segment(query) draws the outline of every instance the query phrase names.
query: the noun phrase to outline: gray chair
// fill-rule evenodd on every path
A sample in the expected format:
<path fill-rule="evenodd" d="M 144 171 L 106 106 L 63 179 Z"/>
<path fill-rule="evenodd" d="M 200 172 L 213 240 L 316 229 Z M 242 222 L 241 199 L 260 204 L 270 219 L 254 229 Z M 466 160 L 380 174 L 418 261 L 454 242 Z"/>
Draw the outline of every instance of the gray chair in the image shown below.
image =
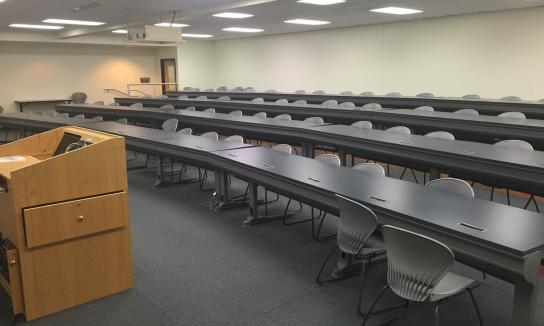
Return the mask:
<path fill-rule="evenodd" d="M 166 99 L 170 98 L 166 95 L 161 95 L 156 98 L 162 99 Z"/>
<path fill-rule="evenodd" d="M 244 138 L 242 136 L 238 135 L 231 135 L 233 136 L 229 136 L 223 139 L 223 141 L 233 142 L 238 143 L 244 143 Z"/>
<path fill-rule="evenodd" d="M 128 124 L 128 119 L 126 118 L 119 118 L 121 119 L 117 119 L 116 122 L 121 124 L 126 125 Z"/>
<path fill-rule="evenodd" d="M 274 146 L 273 145 L 272 149 L 283 153 L 291 155 L 292 153 L 292 149 L 291 145 L 287 144 L 278 144 Z"/>
<path fill-rule="evenodd" d="M 112 102 L 114 103 L 110 103 L 109 106 L 118 107 L 120 106 L 120 104 L 116 102 Z"/>
<path fill-rule="evenodd" d="M 366 91 L 368 92 L 363 92 L 359 94 L 362 96 L 374 96 L 374 93 L 372 92 Z"/>
<path fill-rule="evenodd" d="M 479 116 L 479 112 L 477 110 L 471 109 L 461 109 L 456 111 L 455 110 L 454 114 L 462 114 L 466 115 Z"/>
<path fill-rule="evenodd" d="M 244 89 L 243 88 L 243 92 L 248 92 L 250 93 L 255 92 L 255 89 L 252 87 L 248 87 Z"/>
<path fill-rule="evenodd" d="M 294 102 L 293 103 L 293 104 L 298 105 L 307 105 L 307 101 L 305 100 L 298 100 Z"/>
<path fill-rule="evenodd" d="M 288 114 L 281 114 L 279 115 L 274 117 L 274 119 L 282 121 L 291 121 L 292 119 L 290 115 Z"/>
<path fill-rule="evenodd" d="M 351 126 L 357 128 L 361 129 L 365 129 L 369 130 L 373 129 L 373 126 L 371 122 L 369 121 L 358 121 L 353 123 L 352 122 Z"/>
<path fill-rule="evenodd" d="M 411 132 L 409 128 L 404 126 L 396 126 L 388 128 L 384 131 L 397 134 L 409 135 L 412 133 Z M 418 183 L 419 183 L 416 175 L 413 169 L 411 168 L 405 168 L 402 174 L 400 179 L 402 180 L 404 176 L 406 171 L 409 169 L 411 172 L 417 184 Z M 390 164 L 386 164 L 387 170 L 387 176 L 390 176 Z"/>
<path fill-rule="evenodd" d="M 438 320 L 439 307 L 445 300 L 463 293 L 468 293 L 474 306 L 480 325 L 483 325 L 481 315 L 472 291 L 480 283 L 472 279 L 450 272 L 455 260 L 453 252 L 445 245 L 431 238 L 386 224 L 382 229 L 383 236 L 387 252 L 388 271 L 387 276 L 387 284 L 381 291 L 366 314 L 362 326 L 366 325 L 370 317 L 378 313 L 391 310 L 391 308 L 375 312 L 374 310 L 384 293 L 389 290 L 406 301 L 399 308 L 403 308 L 401 315 L 397 316 L 393 320 L 400 319 L 407 309 L 409 303 L 433 303 L 435 307 L 434 311 L 435 325 L 439 325 Z"/>
<path fill-rule="evenodd" d="M 243 92 L 243 87 L 239 86 L 234 88 L 230 91 L 233 92 Z"/>
<path fill-rule="evenodd" d="M 372 111 L 377 111 L 382 110 L 382 106 L 380 104 L 376 103 L 368 103 L 359 108 L 355 108 L 355 110 Z"/>
<path fill-rule="evenodd" d="M 85 119 L 85 115 L 83 114 L 79 114 L 75 116 L 74 115 L 74 119 L 80 120 L 84 121 Z"/>
<path fill-rule="evenodd" d="M 342 102 L 344 103 L 340 103 L 338 106 L 339 109 L 355 109 L 355 104 L 352 102 Z"/>
<path fill-rule="evenodd" d="M 141 109 L 143 108 L 143 104 L 141 103 L 134 103 L 129 106 L 132 108 Z"/>
<path fill-rule="evenodd" d="M 314 213 L 314 207 L 311 208 L 312 214 L 311 220 L 312 228 L 312 235 L 315 241 L 324 241 L 332 239 L 337 236 L 335 234 L 328 235 L 324 236 L 321 236 L 322 227 L 327 216 L 327 212 L 320 210 L 317 216 Z M 341 162 L 340 157 L 334 154 L 320 154 L 313 159 L 331 165 L 341 167 Z M 319 223 L 316 230 L 316 220 L 319 220 Z"/>
<path fill-rule="evenodd" d="M 376 231 L 378 224 L 378 220 L 374 212 L 364 205 L 342 196 L 336 194 L 336 201 L 340 210 L 338 229 L 336 237 L 337 243 L 330 252 L 323 263 L 316 278 L 317 284 L 329 283 L 349 278 L 355 276 L 361 275 L 362 280 L 364 280 L 369 266 L 371 266 L 372 260 L 378 258 L 382 258 L 386 255 L 385 245 L 380 235 Z M 337 250 L 341 256 L 347 263 L 345 267 L 337 266 L 330 273 L 332 276 L 326 279 L 322 279 L 322 274 L 330 259 Z M 362 268 L 349 273 L 349 269 L 360 262 L 362 263 Z M 361 282 L 359 301 L 359 310 L 361 306 L 364 282 Z"/>
<path fill-rule="evenodd" d="M 516 96 L 505 96 L 507 97 L 503 97 L 499 100 L 503 101 L 514 102 L 520 102 L 523 100 L 520 97 Z"/>
<path fill-rule="evenodd" d="M 46 116 L 55 117 L 57 114 L 58 113 L 54 110 L 50 110 L 46 111 L 43 111 L 43 115 Z"/>
<path fill-rule="evenodd" d="M 250 101 L 253 103 L 263 103 L 265 102 L 263 98 L 255 98 Z"/>
<path fill-rule="evenodd" d="M 385 172 L 384 168 L 380 165 L 375 163 L 362 163 L 352 167 L 352 169 L 359 171 L 365 172 L 378 176 L 385 176 Z"/>
<path fill-rule="evenodd" d="M 162 130 L 166 132 L 175 133 L 177 129 L 179 122 L 177 119 L 173 118 L 174 119 L 169 119 L 163 122 L 161 126 Z"/>
<path fill-rule="evenodd" d="M 352 96 L 355 94 L 351 91 L 344 91 L 340 93 L 340 95 L 345 96 Z"/>
<path fill-rule="evenodd" d="M 217 88 L 217 92 L 227 92 L 228 90 L 229 89 L 225 86 L 221 86 Z"/>
<path fill-rule="evenodd" d="M 327 108 L 337 108 L 338 106 L 338 102 L 335 100 L 325 100 L 321 105 Z"/>
<path fill-rule="evenodd" d="M 433 93 L 425 92 L 423 93 L 417 94 L 416 97 L 429 98 L 434 98 L 434 94 Z"/>
<path fill-rule="evenodd" d="M 474 198 L 474 192 L 472 187 L 466 181 L 454 178 L 442 178 L 440 179 L 436 179 L 429 182 L 424 186 L 428 187 L 428 188 L 453 194 Z"/>
<path fill-rule="evenodd" d="M 195 112 L 196 110 L 196 108 L 194 107 L 187 107 L 183 109 L 184 111 Z"/>
<path fill-rule="evenodd" d="M 278 99 L 280 100 L 276 100 L 275 103 L 278 104 L 287 104 L 289 103 L 287 99 Z"/>
<path fill-rule="evenodd" d="M 544 99 L 542 99 L 540 100 L 538 101 L 544 103 Z"/>
<path fill-rule="evenodd" d="M 269 89 L 264 91 L 266 92 L 264 93 L 276 93 L 278 92 L 274 89 Z"/>
<path fill-rule="evenodd" d="M 103 101 L 95 101 L 94 104 L 97 105 L 105 105 L 105 102 Z"/>
<path fill-rule="evenodd" d="M 255 117 L 264 119 L 267 118 L 267 113 L 265 112 L 257 112 L 259 113 L 255 113 L 253 116 Z"/>
<path fill-rule="evenodd" d="M 325 95 L 326 93 L 325 91 L 321 90 L 317 90 L 312 93 L 314 95 Z"/>
<path fill-rule="evenodd" d="M 218 140 L 219 138 L 219 136 L 217 132 L 206 132 L 200 135 L 200 137 L 201 137 L 214 140 Z"/>
<path fill-rule="evenodd" d="M 421 107 L 417 107 L 413 110 L 415 111 L 424 112 L 434 112 L 434 108 L 430 106 L 419 106 Z"/>
<path fill-rule="evenodd" d="M 199 178 L 198 176 L 199 183 L 199 187 L 201 192 L 205 192 L 214 190 L 214 188 L 207 188 L 209 189 L 204 188 L 204 185 L 207 180 L 208 175 L 207 170 L 203 170 L 205 171 L 203 173 L 201 168 L 198 168 Z M 217 132 L 207 132 L 200 135 L 201 137 L 217 141 L 219 138 L 219 136 Z"/>
<path fill-rule="evenodd" d="M 88 95 L 82 92 L 76 92 L 72 94 L 70 98 L 72 103 L 78 104 L 82 104 L 86 102 L 87 96 Z"/>
<path fill-rule="evenodd" d="M 230 97 L 228 96 L 221 96 L 216 99 L 219 101 L 230 101 Z"/>
<path fill-rule="evenodd" d="M 500 114 L 499 113 L 498 117 L 507 118 L 518 119 L 522 119 L 522 120 L 526 119 L 526 115 L 520 112 L 505 112 Z"/>
<path fill-rule="evenodd" d="M 212 88 L 207 88 L 209 89 L 204 89 L 204 92 L 212 92 L 216 91 Z"/>
<path fill-rule="evenodd" d="M 206 113 L 215 114 L 216 112 L 214 108 L 208 108 L 202 111 L 202 112 Z"/>
<path fill-rule="evenodd" d="M 243 112 L 240 110 L 235 110 L 230 112 L 229 111 L 229 115 L 230 115 L 238 117 L 242 117 L 243 116 Z"/>
<path fill-rule="evenodd" d="M 324 119 L 320 117 L 309 117 L 303 120 L 306 122 L 308 122 L 317 125 L 323 125 L 324 123 Z"/>
<path fill-rule="evenodd" d="M 63 114 L 59 114 L 58 117 L 61 118 L 69 118 L 69 114 L 67 113 L 61 113 Z M 0 112 L 1 114 L 1 110 Z"/>
<path fill-rule="evenodd" d="M 195 98 L 197 100 L 207 100 L 207 96 L 202 95 Z"/>
<path fill-rule="evenodd" d="M 182 96 L 178 96 L 177 99 L 180 100 L 185 100 L 190 98 L 186 95 L 180 95 Z"/>
<path fill-rule="evenodd" d="M 438 139 L 449 140 L 455 140 L 455 139 L 454 135 L 448 132 L 444 131 L 434 131 L 436 132 L 431 132 L 424 135 L 424 136 Z"/>
<path fill-rule="evenodd" d="M 171 111 L 175 110 L 175 107 L 174 106 L 170 104 L 165 104 L 167 105 L 163 105 L 159 108 L 161 109 L 169 111 Z"/>
<path fill-rule="evenodd" d="M 103 117 L 101 116 L 96 116 L 90 119 L 90 120 L 94 122 L 101 122 L 103 121 Z"/>
<path fill-rule="evenodd" d="M 302 90 L 297 90 L 296 89 L 295 94 L 306 94 L 306 91 L 301 89 Z"/>
<path fill-rule="evenodd" d="M 469 94 L 465 95 L 461 98 L 466 99 L 476 100 L 480 99 L 480 96 L 476 94 Z"/>
<path fill-rule="evenodd" d="M 497 142 L 493 145 L 496 146 L 517 150 L 528 151 L 533 151 L 534 149 L 532 145 L 525 141 L 521 140 L 505 140 Z M 534 194 L 530 194 L 530 199 L 525 203 L 524 209 L 528 208 L 531 202 L 534 202 L 535 207 L 537 212 L 540 212 L 539 207 L 535 198 Z M 509 189 L 506 189 L 507 197 L 507 202 L 509 206 L 511 204 L 510 195 Z M 495 187 L 492 187 L 491 192 L 490 200 L 493 201 L 495 189 Z"/>
<path fill-rule="evenodd" d="M 184 86 L 183 91 L 193 91 L 193 87 L 187 87 L 189 86 L 185 87 Z"/>
<path fill-rule="evenodd" d="M 192 130 L 193 132 L 192 128 L 184 128 L 176 132 L 176 134 L 187 135 L 192 135 Z"/>
<path fill-rule="evenodd" d="M 402 94 L 398 92 L 391 92 L 387 94 L 384 96 L 391 97 L 402 97 Z"/>

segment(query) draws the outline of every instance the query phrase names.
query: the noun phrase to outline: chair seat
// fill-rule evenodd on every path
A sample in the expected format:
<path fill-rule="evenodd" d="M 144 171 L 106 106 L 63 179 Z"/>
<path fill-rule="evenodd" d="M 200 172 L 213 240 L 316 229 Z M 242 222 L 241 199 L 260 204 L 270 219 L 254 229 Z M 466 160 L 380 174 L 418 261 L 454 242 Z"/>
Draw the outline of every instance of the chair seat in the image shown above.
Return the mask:
<path fill-rule="evenodd" d="M 435 288 L 431 294 L 429 298 L 429 302 L 435 302 L 443 299 L 460 293 L 464 291 L 468 288 L 477 285 L 478 282 L 474 280 L 452 272 L 448 272 L 440 281 Z"/>
<path fill-rule="evenodd" d="M 382 255 L 386 253 L 385 243 L 382 236 L 381 237 L 381 233 L 375 232 L 374 233 L 367 241 L 364 248 L 363 249 L 359 256 L 360 257 L 371 256 L 375 256 Z"/>

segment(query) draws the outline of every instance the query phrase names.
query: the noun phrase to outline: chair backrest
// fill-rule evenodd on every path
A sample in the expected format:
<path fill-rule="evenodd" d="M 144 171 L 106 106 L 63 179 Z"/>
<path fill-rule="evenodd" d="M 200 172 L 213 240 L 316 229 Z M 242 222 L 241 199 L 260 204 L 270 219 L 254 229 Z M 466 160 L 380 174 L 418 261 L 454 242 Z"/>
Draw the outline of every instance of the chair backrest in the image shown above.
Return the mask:
<path fill-rule="evenodd" d="M 474 192 L 472 187 L 468 183 L 463 180 L 458 179 L 454 178 L 444 178 L 440 179 L 436 179 L 429 182 L 425 185 L 426 187 L 450 193 L 469 197 L 474 198 Z"/>
<path fill-rule="evenodd" d="M 387 278 L 388 284 L 393 292 L 402 298 L 413 301 L 423 302 L 427 300 L 436 286 L 453 265 L 454 261 L 454 254 L 447 246 L 437 241 L 422 235 L 395 227 L 387 225 L 382 227 L 382 232 L 384 239 L 387 252 L 388 269 Z"/>
<path fill-rule="evenodd" d="M 454 114 L 462 114 L 466 115 L 479 116 L 479 112 L 477 110 L 471 109 L 461 109 L 456 111 L 455 110 Z"/>
<path fill-rule="evenodd" d="M 319 125 L 325 124 L 324 123 L 324 119 L 320 117 L 309 117 L 304 120 L 304 121 Z"/>
<path fill-rule="evenodd" d="M 296 90 L 295 93 L 296 94 L 306 94 L 306 91 L 301 89 L 300 90 Z"/>
<path fill-rule="evenodd" d="M 174 106 L 170 104 L 165 104 L 167 105 L 163 105 L 159 108 L 162 109 L 166 110 L 171 111 L 175 110 L 175 107 Z"/>
<path fill-rule="evenodd" d="M 341 161 L 339 157 L 337 155 L 333 154 L 323 154 L 316 156 L 314 159 L 325 163 L 337 166 L 339 166 L 341 165 Z"/>
<path fill-rule="evenodd" d="M 190 98 L 186 95 L 180 95 L 182 96 L 178 96 L 177 99 L 180 100 L 184 100 Z"/>
<path fill-rule="evenodd" d="M 307 101 L 305 100 L 298 100 L 294 102 L 293 103 L 293 104 L 298 105 L 307 105 Z"/>
<path fill-rule="evenodd" d="M 367 91 L 365 92 L 360 93 L 361 96 L 374 96 L 374 93 L 372 92 Z"/>
<path fill-rule="evenodd" d="M 290 115 L 288 114 L 281 114 L 279 115 L 274 117 L 274 119 L 280 120 L 283 121 L 291 121 L 292 119 Z"/>
<path fill-rule="evenodd" d="M 416 97 L 431 98 L 435 97 L 434 96 L 434 94 L 429 92 L 426 92 L 418 94 L 417 93 Z"/>
<path fill-rule="evenodd" d="M 352 102 L 343 102 L 338 105 L 338 108 L 345 109 L 353 109 L 355 108 L 355 104 Z"/>
<path fill-rule="evenodd" d="M 216 91 L 212 88 L 207 88 L 209 89 L 204 89 L 204 92 L 212 92 Z"/>
<path fill-rule="evenodd" d="M 378 226 L 378 219 L 372 210 L 361 204 L 345 197 L 336 194 L 336 198 L 340 212 L 339 217 L 340 217 L 337 236 L 337 242 L 341 251 L 349 254 L 356 255 L 362 251 L 366 243 Z"/>
<path fill-rule="evenodd" d="M 431 132 L 424 135 L 424 136 L 438 139 L 449 140 L 455 140 L 455 139 L 454 135 L 448 132 L 444 131 L 434 131 L 436 132 Z"/>
<path fill-rule="evenodd" d="M 164 131 L 173 133 L 176 132 L 178 125 L 179 121 L 177 119 L 173 118 L 167 120 L 162 123 L 162 130 Z"/>
<path fill-rule="evenodd" d="M 75 116 L 74 115 L 74 119 L 84 120 L 85 119 L 85 115 L 83 114 L 79 114 Z"/>
<path fill-rule="evenodd" d="M 192 112 L 196 111 L 196 108 L 194 107 L 187 107 L 183 110 L 187 111 Z"/>
<path fill-rule="evenodd" d="M 128 125 L 128 119 L 126 118 L 119 118 L 121 119 L 117 119 L 116 122 L 122 124 L 126 125 L 127 123 Z"/>
<path fill-rule="evenodd" d="M 351 91 L 344 91 L 340 93 L 340 95 L 347 96 L 352 96 L 355 94 Z"/>
<path fill-rule="evenodd" d="M 201 112 L 215 114 L 216 110 L 215 112 L 215 108 L 208 108 L 204 110 Z"/>
<path fill-rule="evenodd" d="M 434 112 L 434 108 L 430 106 L 419 106 L 421 107 L 417 107 L 413 110 L 415 111 L 424 112 Z"/>
<path fill-rule="evenodd" d="M 231 135 L 233 136 L 229 136 L 223 139 L 225 141 L 233 142 L 238 143 L 244 143 L 244 138 L 242 136 L 238 135 Z"/>
<path fill-rule="evenodd" d="M 352 169 L 369 173 L 379 176 L 385 176 L 385 172 L 384 168 L 380 165 L 375 163 L 362 163 L 352 167 Z"/>
<path fill-rule="evenodd" d="M 196 100 L 207 100 L 207 96 L 202 95 L 197 97 L 196 96 Z"/>
<path fill-rule="evenodd" d="M 158 98 L 163 99 L 168 99 L 168 96 L 166 95 L 161 95 L 159 96 L 158 97 Z"/>
<path fill-rule="evenodd" d="M 265 112 L 260 112 L 256 113 L 252 116 L 254 117 L 264 119 L 267 117 L 267 113 Z"/>
<path fill-rule="evenodd" d="M 243 88 L 243 92 L 255 92 L 255 89 L 252 87 L 248 87 L 244 89 Z"/>
<path fill-rule="evenodd" d="M 275 103 L 278 104 L 288 104 L 288 100 L 286 99 L 278 99 L 280 100 L 276 100 Z"/>
<path fill-rule="evenodd" d="M 363 129 L 369 129 L 369 130 L 373 129 L 373 125 L 372 124 L 370 121 L 358 121 L 353 123 L 352 122 L 351 126 L 356 128 Z"/>
<path fill-rule="evenodd" d="M 230 97 L 228 96 L 221 96 L 216 100 L 221 101 L 230 101 Z"/>
<path fill-rule="evenodd" d="M 498 117 L 508 118 L 519 119 L 526 119 L 526 117 L 524 113 L 520 112 L 505 112 L 500 114 L 499 113 Z"/>
<path fill-rule="evenodd" d="M 251 100 L 251 102 L 256 103 L 263 103 L 265 102 L 263 98 L 255 98 Z"/>
<path fill-rule="evenodd" d="M 507 97 L 503 97 L 502 96 L 501 101 L 518 102 L 522 101 L 522 99 L 520 97 L 516 96 L 505 96 Z"/>
<path fill-rule="evenodd" d="M 264 93 L 276 93 L 278 92 L 274 89 L 269 89 L 264 91 L 266 92 Z"/>
<path fill-rule="evenodd" d="M 183 90 L 186 91 L 191 91 L 194 89 L 192 87 L 186 86 L 188 87 L 184 87 Z"/>
<path fill-rule="evenodd" d="M 184 128 L 180 130 L 176 133 L 179 134 L 188 135 L 192 135 L 192 128 Z"/>
<path fill-rule="evenodd" d="M 338 102 L 335 100 L 327 100 L 322 103 L 322 106 L 324 106 L 328 108 L 334 108 L 338 107 Z"/>
<path fill-rule="evenodd" d="M 292 154 L 292 149 L 291 145 L 287 144 L 278 144 L 274 146 L 273 145 L 272 149 L 286 154 Z"/>
<path fill-rule="evenodd" d="M 139 109 L 143 108 L 143 104 L 141 103 L 134 103 L 129 106 L 132 108 L 141 108 Z"/>
<path fill-rule="evenodd" d="M 118 107 L 120 106 L 120 104 L 116 102 L 112 102 L 114 103 L 110 103 L 109 106 Z"/>
<path fill-rule="evenodd" d="M 312 93 L 314 95 L 324 95 L 327 93 L 323 90 L 317 90 Z"/>
<path fill-rule="evenodd" d="M 42 115 L 47 116 L 55 117 L 57 114 L 57 112 L 53 110 L 48 110 L 50 111 L 44 111 L 44 114 Z"/>
<path fill-rule="evenodd" d="M 234 88 L 230 91 L 235 92 L 241 92 L 243 91 L 243 87 L 239 86 Z"/>
<path fill-rule="evenodd" d="M 220 92 L 224 92 L 228 91 L 228 88 L 225 86 L 221 86 L 217 88 L 217 91 Z"/>
<path fill-rule="evenodd" d="M 97 105 L 105 105 L 105 102 L 103 101 L 95 101 L 94 104 Z"/>
<path fill-rule="evenodd" d="M 385 95 L 388 97 L 401 97 L 402 95 L 401 93 L 397 92 L 391 92 Z"/>
<path fill-rule="evenodd" d="M 391 132 L 392 133 L 410 135 L 411 133 L 411 132 L 409 128 L 404 126 L 396 126 L 386 129 L 387 132 Z"/>
<path fill-rule="evenodd" d="M 364 105 L 360 108 L 360 110 L 369 111 L 377 111 L 382 109 L 382 106 L 378 103 L 368 103 Z"/>
<path fill-rule="evenodd" d="M 531 151 L 534 150 L 533 146 L 529 143 L 525 141 L 521 140 L 505 140 L 497 142 L 493 145 L 503 147 L 516 149 L 529 150 Z"/>
<path fill-rule="evenodd" d="M 540 99 L 542 100 L 539 100 L 539 102 L 543 102 L 544 104 L 544 99 Z"/>
<path fill-rule="evenodd" d="M 101 122 L 103 121 L 103 117 L 101 116 L 96 116 L 91 119 L 91 120 L 95 122 Z"/>
<path fill-rule="evenodd" d="M 72 94 L 70 98 L 71 98 L 72 103 L 80 104 L 85 103 L 85 102 L 87 98 L 87 94 L 86 94 L 82 92 L 76 92 Z"/>
<path fill-rule="evenodd" d="M 69 118 L 69 114 L 67 113 L 61 113 L 63 114 L 59 114 L 58 117 L 63 118 Z M 0 109 L 0 113 L 2 112 Z"/>
<path fill-rule="evenodd" d="M 229 112 L 229 115 L 231 115 L 239 117 L 243 116 L 243 112 L 240 110 L 236 110 Z"/>
<path fill-rule="evenodd" d="M 480 96 L 476 94 L 466 94 L 468 95 L 464 95 L 463 98 L 464 99 L 480 99 Z"/>
<path fill-rule="evenodd" d="M 219 136 L 217 132 L 207 132 L 202 134 L 199 136 L 209 139 L 218 140 Z"/>

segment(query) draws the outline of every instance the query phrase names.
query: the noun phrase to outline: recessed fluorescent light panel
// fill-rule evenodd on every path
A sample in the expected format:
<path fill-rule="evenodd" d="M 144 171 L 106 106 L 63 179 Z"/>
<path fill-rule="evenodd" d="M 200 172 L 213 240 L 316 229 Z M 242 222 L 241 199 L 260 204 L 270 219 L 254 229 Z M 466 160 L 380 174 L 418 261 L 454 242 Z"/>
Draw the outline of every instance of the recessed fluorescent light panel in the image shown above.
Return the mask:
<path fill-rule="evenodd" d="M 85 21 L 75 20 L 55 19 L 47 19 L 42 22 L 47 23 L 60 24 L 71 25 L 92 26 L 98 26 L 106 24 L 103 22 Z"/>
<path fill-rule="evenodd" d="M 319 5 L 331 5 L 340 3 L 344 3 L 347 1 L 343 0 L 298 0 L 297 2 L 301 3 Z"/>
<path fill-rule="evenodd" d="M 250 33 L 257 33 L 265 31 L 263 29 L 251 28 L 232 27 L 228 27 L 230 28 L 225 28 L 221 30 L 226 31 L 233 32 Z"/>
<path fill-rule="evenodd" d="M 62 26 L 44 25 L 24 24 L 23 24 L 11 24 L 10 27 L 17 28 L 35 29 L 50 30 L 57 30 L 65 28 Z"/>
<path fill-rule="evenodd" d="M 155 26 L 164 27 L 177 27 L 175 28 L 182 27 L 187 27 L 191 25 L 179 23 L 175 23 L 161 22 L 163 23 L 159 23 L 155 24 Z"/>
<path fill-rule="evenodd" d="M 4 2 L 6 0 L 0 0 L 0 3 Z"/>
<path fill-rule="evenodd" d="M 252 17 L 255 15 L 243 13 L 229 12 L 223 12 L 225 13 L 220 13 L 212 15 L 215 17 L 224 18 L 240 19 Z"/>
<path fill-rule="evenodd" d="M 330 22 L 326 21 L 317 20 L 301 19 L 294 19 L 290 20 L 287 20 L 283 22 L 293 24 L 308 25 L 321 25 L 330 24 Z"/>
<path fill-rule="evenodd" d="M 112 33 L 119 34 L 128 34 L 128 30 L 123 29 L 119 29 L 117 30 L 113 30 Z"/>
<path fill-rule="evenodd" d="M 371 12 L 375 12 L 389 14 L 400 15 L 404 15 L 421 13 L 423 11 L 419 10 L 396 7 L 384 7 L 386 8 L 382 8 L 370 10 Z"/>
<path fill-rule="evenodd" d="M 209 38 L 213 37 L 213 35 L 207 34 L 201 34 L 187 33 L 183 33 L 182 36 L 188 38 Z"/>

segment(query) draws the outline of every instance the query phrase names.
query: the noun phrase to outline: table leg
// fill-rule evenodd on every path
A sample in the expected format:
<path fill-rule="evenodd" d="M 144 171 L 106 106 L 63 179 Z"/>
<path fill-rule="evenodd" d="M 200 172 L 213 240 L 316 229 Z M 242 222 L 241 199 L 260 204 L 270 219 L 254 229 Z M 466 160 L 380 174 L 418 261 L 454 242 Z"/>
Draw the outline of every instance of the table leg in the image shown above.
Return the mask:
<path fill-rule="evenodd" d="M 247 218 L 243 222 L 243 226 L 247 226 L 252 224 L 258 219 L 259 215 L 258 210 L 259 206 L 258 199 L 258 186 L 255 182 L 251 181 L 250 180 L 248 184 L 249 186 L 249 214 Z"/>
<path fill-rule="evenodd" d="M 513 306 L 512 319 L 511 326 L 532 326 L 534 321 L 536 309 L 538 290 L 538 279 L 536 284 L 528 282 L 524 279 L 521 279 L 515 283 L 514 301 Z"/>
<path fill-rule="evenodd" d="M 430 170 L 429 177 L 429 181 L 436 180 L 436 179 L 440 179 L 440 174 L 441 174 L 439 170 L 434 168 L 431 168 Z"/>
<path fill-rule="evenodd" d="M 157 180 L 154 185 L 154 187 L 159 187 L 164 184 L 164 167 L 163 165 L 164 159 L 162 156 L 158 156 L 157 159 L 156 165 L 157 163 L 156 170 Z"/>
<path fill-rule="evenodd" d="M 343 166 L 347 166 L 347 153 L 344 151 L 340 151 L 339 154 L 341 162 L 342 167 Z"/>

